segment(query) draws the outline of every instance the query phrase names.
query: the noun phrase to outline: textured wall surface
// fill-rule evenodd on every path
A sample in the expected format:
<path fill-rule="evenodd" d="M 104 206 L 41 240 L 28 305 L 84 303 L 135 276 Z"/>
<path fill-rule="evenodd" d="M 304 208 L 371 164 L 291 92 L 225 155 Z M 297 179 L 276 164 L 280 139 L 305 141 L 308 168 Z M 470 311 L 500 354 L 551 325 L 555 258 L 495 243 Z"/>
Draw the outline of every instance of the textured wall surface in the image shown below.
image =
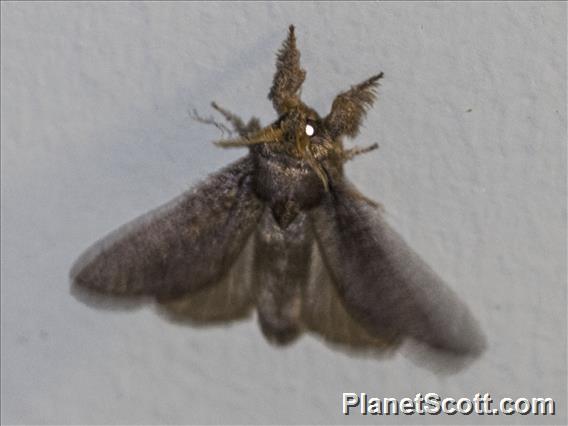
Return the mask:
<path fill-rule="evenodd" d="M 445 423 L 449 424 L 566 423 L 566 5 L 562 3 L 503 4 L 405 3 L 316 4 L 114 3 L 1 3 L 2 303 L 2 423 L 48 424 L 217 423 Z M 242 153 L 217 149 L 208 142 L 220 136 L 216 129 L 191 121 L 188 113 L 193 107 L 206 114 L 212 99 L 246 117 L 255 114 L 266 124 L 276 117 L 266 97 L 273 73 L 274 55 L 291 23 L 295 23 L 307 77 L 302 98 L 324 114 L 337 92 L 381 70 L 386 74 L 377 104 L 371 111 L 357 143 L 380 142 L 381 149 L 350 164 L 347 173 L 365 194 L 385 204 L 388 220 L 466 301 L 479 319 L 490 343 L 487 353 L 467 369 L 453 376 L 439 376 L 399 354 L 384 360 L 358 358 L 335 351 L 309 335 L 283 350 L 265 342 L 254 318 L 235 325 L 198 329 L 168 323 L 149 307 L 133 311 L 100 311 L 81 304 L 69 294 L 68 272 L 71 264 L 88 245 L 119 225 L 166 201 Z M 346 417 L 341 414 L 341 392 L 366 392 L 374 396 L 412 397 L 418 392 L 460 397 L 489 392 L 495 398 L 544 396 L 558 399 L 558 417 L 503 417 Z"/>

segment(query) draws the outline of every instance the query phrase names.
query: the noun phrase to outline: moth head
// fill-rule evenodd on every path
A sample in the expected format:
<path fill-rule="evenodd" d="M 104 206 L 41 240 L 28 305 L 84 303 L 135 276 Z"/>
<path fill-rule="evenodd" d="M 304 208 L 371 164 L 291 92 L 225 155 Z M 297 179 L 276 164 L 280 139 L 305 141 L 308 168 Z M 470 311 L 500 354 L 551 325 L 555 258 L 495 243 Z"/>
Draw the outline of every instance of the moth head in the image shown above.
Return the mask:
<path fill-rule="evenodd" d="M 291 108 L 288 108 L 279 118 L 275 125 L 282 130 L 282 142 L 288 146 L 295 149 L 298 155 L 303 156 L 310 147 L 312 139 L 323 136 L 323 128 L 322 121 L 317 112 L 300 101 L 298 104 Z"/>
<path fill-rule="evenodd" d="M 291 25 L 286 39 L 277 53 L 276 70 L 268 97 L 279 116 L 278 121 L 261 129 L 257 121 L 244 127 L 237 119 L 237 127 L 241 128 L 239 139 L 219 140 L 216 145 L 224 147 L 249 146 L 259 144 L 274 144 L 276 150 L 283 150 L 306 161 L 322 180 L 323 185 L 327 188 L 327 180 L 325 171 L 320 163 L 322 158 L 326 158 L 325 151 L 339 152 L 339 157 L 344 161 L 351 157 L 344 153 L 340 139 L 344 136 L 355 137 L 358 133 L 364 117 L 376 98 L 376 90 L 383 73 L 378 74 L 338 94 L 333 101 L 330 112 L 322 119 L 313 108 L 306 105 L 301 99 L 301 88 L 307 75 L 300 63 L 300 53 L 297 47 L 294 26 Z M 222 112 L 228 120 L 236 121 L 235 116 L 214 105 L 213 106 Z M 319 153 L 314 149 L 314 145 L 318 146 Z"/>
<path fill-rule="evenodd" d="M 314 132 L 318 130 L 320 134 L 325 134 L 330 138 L 335 140 L 343 136 L 354 137 L 358 134 L 360 127 L 368 109 L 372 106 L 376 98 L 376 90 L 384 73 L 380 73 L 364 81 L 337 95 L 332 104 L 330 112 L 323 120 L 319 120 L 319 129 L 315 128 L 307 122 L 300 125 L 310 134 L 311 130 L 305 126 L 310 125 Z M 287 39 L 286 39 L 277 54 L 276 70 L 268 97 L 272 102 L 273 106 L 280 117 L 287 117 L 296 115 L 301 117 L 301 113 L 312 109 L 306 106 L 301 100 L 301 87 L 306 77 L 306 72 L 300 65 L 300 53 L 297 47 L 294 25 L 290 25 Z"/>

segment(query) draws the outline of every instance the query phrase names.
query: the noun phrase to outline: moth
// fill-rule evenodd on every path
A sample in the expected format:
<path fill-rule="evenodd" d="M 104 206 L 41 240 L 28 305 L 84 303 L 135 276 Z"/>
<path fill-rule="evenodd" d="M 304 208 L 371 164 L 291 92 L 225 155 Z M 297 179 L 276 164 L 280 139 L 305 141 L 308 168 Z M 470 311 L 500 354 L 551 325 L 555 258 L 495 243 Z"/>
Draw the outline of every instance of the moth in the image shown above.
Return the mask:
<path fill-rule="evenodd" d="M 103 295 L 120 300 L 139 299 L 152 301 L 169 318 L 198 325 L 230 322 L 247 317 L 255 310 L 263 334 L 270 342 L 283 345 L 293 341 L 304 332 L 313 333 L 332 345 L 349 350 L 379 352 L 397 347 L 406 340 L 440 353 L 476 356 L 484 349 L 485 341 L 476 321 L 464 303 L 385 221 L 380 206 L 362 194 L 345 176 L 343 165 L 357 156 L 374 150 L 377 145 L 344 149 L 343 138 L 355 138 L 368 109 L 374 104 L 382 72 L 337 95 L 324 118 L 300 99 L 300 90 L 307 73 L 301 66 L 294 28 L 290 25 L 287 37 L 277 54 L 276 71 L 268 97 L 279 117 L 264 128 L 256 117 L 246 123 L 236 115 L 213 103 L 214 107 L 232 127 L 235 136 L 215 141 L 221 147 L 241 147 L 249 150 L 247 154 L 164 206 L 124 226 L 89 249 L 76 263 L 70 274 L 74 291 Z M 221 126 L 213 120 L 202 120 Z"/>

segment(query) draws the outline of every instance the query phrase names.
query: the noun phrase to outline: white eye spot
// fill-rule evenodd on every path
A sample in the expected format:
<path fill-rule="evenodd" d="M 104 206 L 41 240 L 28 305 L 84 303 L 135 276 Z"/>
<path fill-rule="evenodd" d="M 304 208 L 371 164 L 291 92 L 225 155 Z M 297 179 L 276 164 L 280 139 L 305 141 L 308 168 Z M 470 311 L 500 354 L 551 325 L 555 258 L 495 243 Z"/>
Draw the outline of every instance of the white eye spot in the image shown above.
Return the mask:
<path fill-rule="evenodd" d="M 315 131 L 314 127 L 309 124 L 306 124 L 305 131 L 306 135 L 310 136 L 314 135 Z"/>

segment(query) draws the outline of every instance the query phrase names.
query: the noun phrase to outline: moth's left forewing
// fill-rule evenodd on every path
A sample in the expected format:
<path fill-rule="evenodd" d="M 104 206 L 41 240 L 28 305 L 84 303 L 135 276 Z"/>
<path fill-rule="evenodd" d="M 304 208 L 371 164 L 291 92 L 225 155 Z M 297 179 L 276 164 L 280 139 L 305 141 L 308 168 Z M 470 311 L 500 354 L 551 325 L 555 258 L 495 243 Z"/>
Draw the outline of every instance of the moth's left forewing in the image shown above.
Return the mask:
<path fill-rule="evenodd" d="M 112 296 L 153 296 L 160 300 L 172 299 L 217 283 L 229 270 L 255 228 L 265 205 L 255 197 L 251 186 L 252 160 L 247 156 L 211 176 L 201 184 L 164 206 L 124 226 L 94 245 L 76 262 L 70 274 L 75 288 Z"/>
<path fill-rule="evenodd" d="M 385 221 L 379 211 L 362 198 L 356 196 L 356 192 L 345 182 L 335 183 L 322 205 L 312 210 L 310 216 L 317 242 L 347 311 L 368 330 L 375 331 L 377 335 L 392 334 L 410 338 L 435 350 L 456 355 L 477 356 L 484 348 L 486 342 L 475 320 L 466 306 L 440 278 L 402 239 Z"/>
<path fill-rule="evenodd" d="M 202 326 L 226 323 L 246 318 L 250 315 L 255 304 L 255 297 L 252 276 L 255 237 L 251 235 L 227 273 L 219 280 L 194 292 L 189 293 L 171 300 L 164 300 L 157 305 L 158 311 L 168 319 L 178 323 L 186 323 L 195 326 Z"/>

